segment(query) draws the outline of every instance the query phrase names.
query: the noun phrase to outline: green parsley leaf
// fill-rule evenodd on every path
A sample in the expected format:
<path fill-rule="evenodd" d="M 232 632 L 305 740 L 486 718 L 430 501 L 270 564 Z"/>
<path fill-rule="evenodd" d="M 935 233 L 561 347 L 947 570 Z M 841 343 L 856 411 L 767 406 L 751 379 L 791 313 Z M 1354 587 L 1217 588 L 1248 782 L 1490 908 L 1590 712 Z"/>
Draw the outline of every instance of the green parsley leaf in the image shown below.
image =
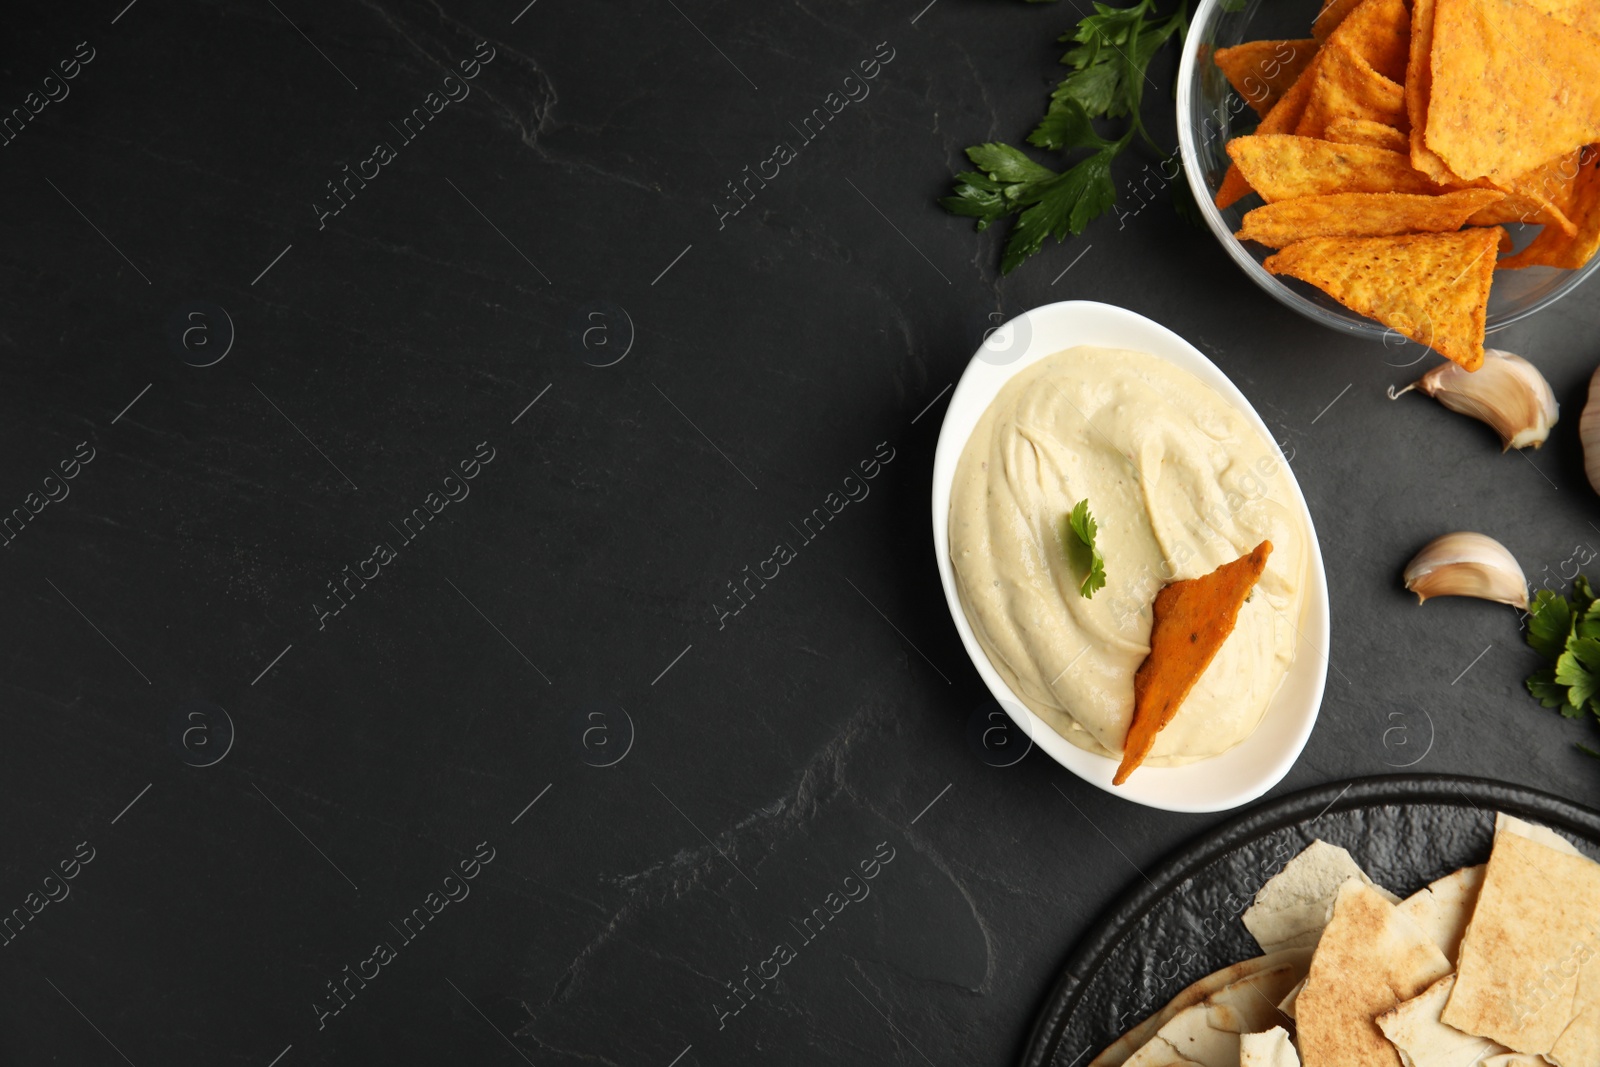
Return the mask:
<path fill-rule="evenodd" d="M 1008 239 L 1001 265 L 1002 273 L 1008 273 L 1041 249 L 1045 236 L 1053 236 L 1058 240 L 1081 233 L 1091 220 L 1110 207 L 1115 198 L 1115 190 L 1110 175 L 1110 164 L 1114 153 L 1107 150 L 1088 157 L 1065 173 L 1035 184 L 1019 197 L 1019 202 L 1029 204 L 1017 220 Z"/>
<path fill-rule="evenodd" d="M 1106 149 L 1115 144 L 1100 137 L 1094 129 L 1088 111 L 1080 99 L 1064 95 L 1059 91 L 1054 95 L 1049 109 L 1037 128 L 1028 136 L 1028 142 L 1038 147 L 1057 150 L 1077 148 Z"/>
<path fill-rule="evenodd" d="M 1573 602 L 1576 613 L 1580 615 L 1588 613 L 1594 606 L 1596 602 L 1596 595 L 1587 577 L 1579 574 L 1574 581 L 1573 592 Z"/>
<path fill-rule="evenodd" d="M 1006 274 L 1040 251 L 1047 236 L 1062 240 L 1082 233 L 1091 221 L 1111 209 L 1117 199 L 1110 166 L 1137 133 L 1156 148 L 1141 120 L 1140 109 L 1151 60 L 1174 35 L 1181 37 L 1188 28 L 1185 2 L 1165 20 L 1157 19 L 1156 0 L 1141 0 L 1124 8 L 1096 1 L 1093 12 L 1060 40 L 1071 45 L 1060 61 L 1073 69 L 1053 92 L 1046 112 L 1026 141 L 1044 150 L 1091 153 L 1060 173 L 1035 162 L 1010 145 L 992 142 L 967 149 L 967 154 L 979 171 L 958 173 L 952 195 L 941 198 L 940 204 L 953 214 L 974 219 L 980 232 L 1006 217 L 1017 216 L 1002 257 L 1001 270 Z M 1109 140 L 1094 128 L 1095 120 L 1128 119 L 1121 136 Z"/>
<path fill-rule="evenodd" d="M 1546 708 L 1559 709 L 1564 716 L 1572 718 L 1581 716 L 1582 712 L 1568 703 L 1566 686 L 1559 684 L 1556 680 L 1554 667 L 1548 667 L 1535 672 L 1525 680 L 1525 685 L 1529 692 Z"/>
<path fill-rule="evenodd" d="M 1064 521 L 1061 540 L 1075 572 L 1083 575 L 1078 593 L 1085 598 L 1092 598 L 1094 593 L 1105 585 L 1104 557 L 1096 545 L 1098 526 L 1088 509 L 1088 502 L 1086 498 L 1079 501 Z"/>
<path fill-rule="evenodd" d="M 1562 654 L 1572 633 L 1574 621 L 1572 607 L 1565 597 L 1549 589 L 1540 589 L 1536 595 L 1530 610 L 1526 640 L 1529 645 L 1547 659 L 1555 660 Z"/>
<path fill-rule="evenodd" d="M 1600 690 L 1600 642 L 1593 639 L 1574 637 L 1568 644 L 1566 649 L 1557 660 L 1554 677 L 1557 683 L 1568 687 L 1568 701 L 1574 708 L 1581 709 L 1588 705 Z"/>

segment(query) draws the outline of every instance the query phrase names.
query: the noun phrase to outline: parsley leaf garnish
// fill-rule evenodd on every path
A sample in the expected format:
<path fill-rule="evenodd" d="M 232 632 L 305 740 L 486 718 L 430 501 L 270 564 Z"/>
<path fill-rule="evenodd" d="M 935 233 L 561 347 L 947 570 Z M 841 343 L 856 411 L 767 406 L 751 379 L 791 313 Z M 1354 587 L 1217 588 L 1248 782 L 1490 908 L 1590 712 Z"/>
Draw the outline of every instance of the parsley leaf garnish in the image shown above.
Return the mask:
<path fill-rule="evenodd" d="M 1026 141 L 1041 149 L 1068 152 L 1087 150 L 1089 154 L 1062 172 L 1040 165 L 1009 144 L 989 143 L 968 148 L 966 154 L 979 171 L 958 173 L 953 193 L 939 202 L 951 213 L 976 219 L 979 232 L 1006 217 L 1017 216 L 1002 258 L 1001 273 L 1008 273 L 1040 250 L 1047 235 L 1060 240 L 1081 234 L 1088 223 L 1114 206 L 1117 194 L 1110 175 L 1111 162 L 1127 147 L 1136 132 L 1154 148 L 1139 111 L 1151 59 L 1174 34 L 1181 36 L 1188 26 L 1184 5 L 1163 21 L 1156 18 L 1156 0 L 1142 0 L 1126 8 L 1095 2 L 1095 13 L 1082 19 L 1075 30 L 1059 39 L 1072 45 L 1060 61 L 1073 69 L 1052 93 L 1047 111 Z M 1115 140 L 1104 139 L 1093 126 L 1096 119 L 1127 119 L 1126 130 Z"/>
<path fill-rule="evenodd" d="M 1572 600 L 1548 589 L 1540 589 L 1530 606 L 1526 636 L 1527 644 L 1553 664 L 1535 672 L 1525 680 L 1526 689 L 1545 707 L 1557 710 L 1566 718 L 1582 718 L 1588 713 L 1600 718 L 1600 609 L 1595 592 L 1586 578 L 1580 575 L 1575 579 Z M 1578 745 L 1584 751 L 1600 756 L 1583 745 Z"/>
<path fill-rule="evenodd" d="M 1096 545 L 1098 526 L 1088 509 L 1087 498 L 1079 501 L 1064 521 L 1061 539 L 1069 560 L 1076 573 L 1083 576 L 1079 588 L 1080 596 L 1091 599 L 1094 593 L 1105 585 L 1104 557 Z"/>

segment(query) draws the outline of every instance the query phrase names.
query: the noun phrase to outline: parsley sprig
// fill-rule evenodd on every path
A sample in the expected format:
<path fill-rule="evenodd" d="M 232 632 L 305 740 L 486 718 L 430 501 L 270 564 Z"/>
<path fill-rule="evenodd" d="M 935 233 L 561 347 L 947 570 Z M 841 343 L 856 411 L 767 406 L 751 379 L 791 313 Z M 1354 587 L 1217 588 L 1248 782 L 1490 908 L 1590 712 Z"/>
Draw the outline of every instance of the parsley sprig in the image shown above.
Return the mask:
<path fill-rule="evenodd" d="M 1082 597 L 1089 598 L 1106 583 L 1103 556 L 1096 544 L 1098 526 L 1088 509 L 1088 502 L 1086 498 L 1079 501 L 1065 520 L 1061 539 L 1069 560 L 1076 574 L 1083 575 L 1078 591 Z"/>
<path fill-rule="evenodd" d="M 1553 664 L 1530 675 L 1525 681 L 1526 689 L 1546 707 L 1559 710 L 1564 717 L 1578 719 L 1588 713 L 1600 718 L 1600 602 L 1586 577 L 1580 575 L 1574 580 L 1572 600 L 1548 589 L 1540 589 L 1530 608 L 1526 637 L 1527 643 Z M 1579 745 L 1591 755 L 1600 756 L 1600 752 Z"/>
<path fill-rule="evenodd" d="M 1052 93 L 1046 114 L 1026 140 L 1035 147 L 1066 152 L 1085 150 L 1091 153 L 1060 173 L 1040 164 L 1009 144 L 991 142 L 967 148 L 966 155 L 979 170 L 959 173 L 952 195 L 939 201 L 951 213 L 976 219 L 979 232 L 1009 216 L 1017 216 L 1006 244 L 1000 269 L 1006 274 L 1040 250 L 1047 235 L 1059 240 L 1082 233 L 1088 223 L 1111 208 L 1117 197 L 1110 173 L 1111 162 L 1130 144 L 1136 132 L 1157 151 L 1161 151 L 1144 127 L 1140 111 L 1150 60 L 1175 33 L 1181 39 L 1188 26 L 1184 2 L 1166 19 L 1157 18 L 1156 0 L 1141 0 L 1126 8 L 1095 2 L 1095 12 L 1059 40 L 1072 45 L 1060 61 L 1073 69 Z M 1103 138 L 1092 125 L 1095 119 L 1126 119 L 1125 131 L 1113 141 Z"/>

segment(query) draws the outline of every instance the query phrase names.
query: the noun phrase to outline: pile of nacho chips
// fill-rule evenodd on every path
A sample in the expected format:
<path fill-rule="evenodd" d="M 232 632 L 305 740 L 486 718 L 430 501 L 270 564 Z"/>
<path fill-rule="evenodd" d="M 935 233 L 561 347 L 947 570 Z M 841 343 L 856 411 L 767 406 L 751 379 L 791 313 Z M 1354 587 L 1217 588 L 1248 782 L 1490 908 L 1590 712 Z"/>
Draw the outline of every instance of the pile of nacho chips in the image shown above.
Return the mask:
<path fill-rule="evenodd" d="M 1242 921 L 1265 953 L 1200 980 L 1101 1053 L 1088 1067 L 1470 1067 L 1594 1067 L 1600 1057 L 1600 866 L 1547 829 L 1500 814 L 1488 864 L 1457 870 L 1401 900 L 1373 882 L 1344 849 L 1316 840 L 1262 887 Z"/>
<path fill-rule="evenodd" d="M 1494 269 L 1583 267 L 1600 243 L 1600 0 L 1331 0 L 1317 17 L 1308 40 L 1250 42 L 1216 52 L 1215 60 L 1232 85 L 1263 117 L 1255 133 L 1227 144 L 1232 163 L 1215 198 L 1223 209 L 1255 191 L 1267 204 L 1247 213 L 1237 236 L 1281 250 L 1263 265 L 1315 285 L 1343 304 L 1473 370 L 1481 364 L 1487 302 Z M 1497 260 L 1511 245 L 1502 223 L 1537 224 L 1542 230 L 1522 251 Z"/>

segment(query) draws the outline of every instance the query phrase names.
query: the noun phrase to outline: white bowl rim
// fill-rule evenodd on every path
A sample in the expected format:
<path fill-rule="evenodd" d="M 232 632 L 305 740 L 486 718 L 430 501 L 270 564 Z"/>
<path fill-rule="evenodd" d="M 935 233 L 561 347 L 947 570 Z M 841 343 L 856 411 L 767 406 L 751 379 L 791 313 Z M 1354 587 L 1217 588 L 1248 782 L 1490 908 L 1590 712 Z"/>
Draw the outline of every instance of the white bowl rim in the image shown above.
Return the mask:
<path fill-rule="evenodd" d="M 932 515 L 936 558 L 949 611 L 965 649 L 992 696 L 1033 743 L 1063 767 L 1093 785 L 1122 799 L 1169 811 L 1199 813 L 1229 810 L 1257 799 L 1282 780 L 1302 752 L 1318 717 L 1329 664 L 1330 612 L 1326 572 L 1309 508 L 1286 457 L 1249 401 L 1217 366 L 1176 333 L 1133 311 L 1096 301 L 1064 301 L 1036 307 L 995 328 L 975 353 L 952 394 L 938 438 L 933 466 Z M 1295 661 L 1257 730 L 1240 745 L 1216 757 L 1175 768 L 1142 768 L 1120 788 L 1110 783 L 1118 762 L 1072 745 L 1026 707 L 1001 678 L 975 637 L 959 599 L 949 551 L 949 507 L 957 463 L 976 423 L 1003 385 L 1020 369 L 1077 344 L 1144 351 L 1195 375 L 1246 417 L 1282 464 L 1306 529 L 1309 553 L 1305 604 L 1298 629 L 1300 641 Z M 994 355 L 1021 338 L 1025 350 L 1001 365 Z"/>

